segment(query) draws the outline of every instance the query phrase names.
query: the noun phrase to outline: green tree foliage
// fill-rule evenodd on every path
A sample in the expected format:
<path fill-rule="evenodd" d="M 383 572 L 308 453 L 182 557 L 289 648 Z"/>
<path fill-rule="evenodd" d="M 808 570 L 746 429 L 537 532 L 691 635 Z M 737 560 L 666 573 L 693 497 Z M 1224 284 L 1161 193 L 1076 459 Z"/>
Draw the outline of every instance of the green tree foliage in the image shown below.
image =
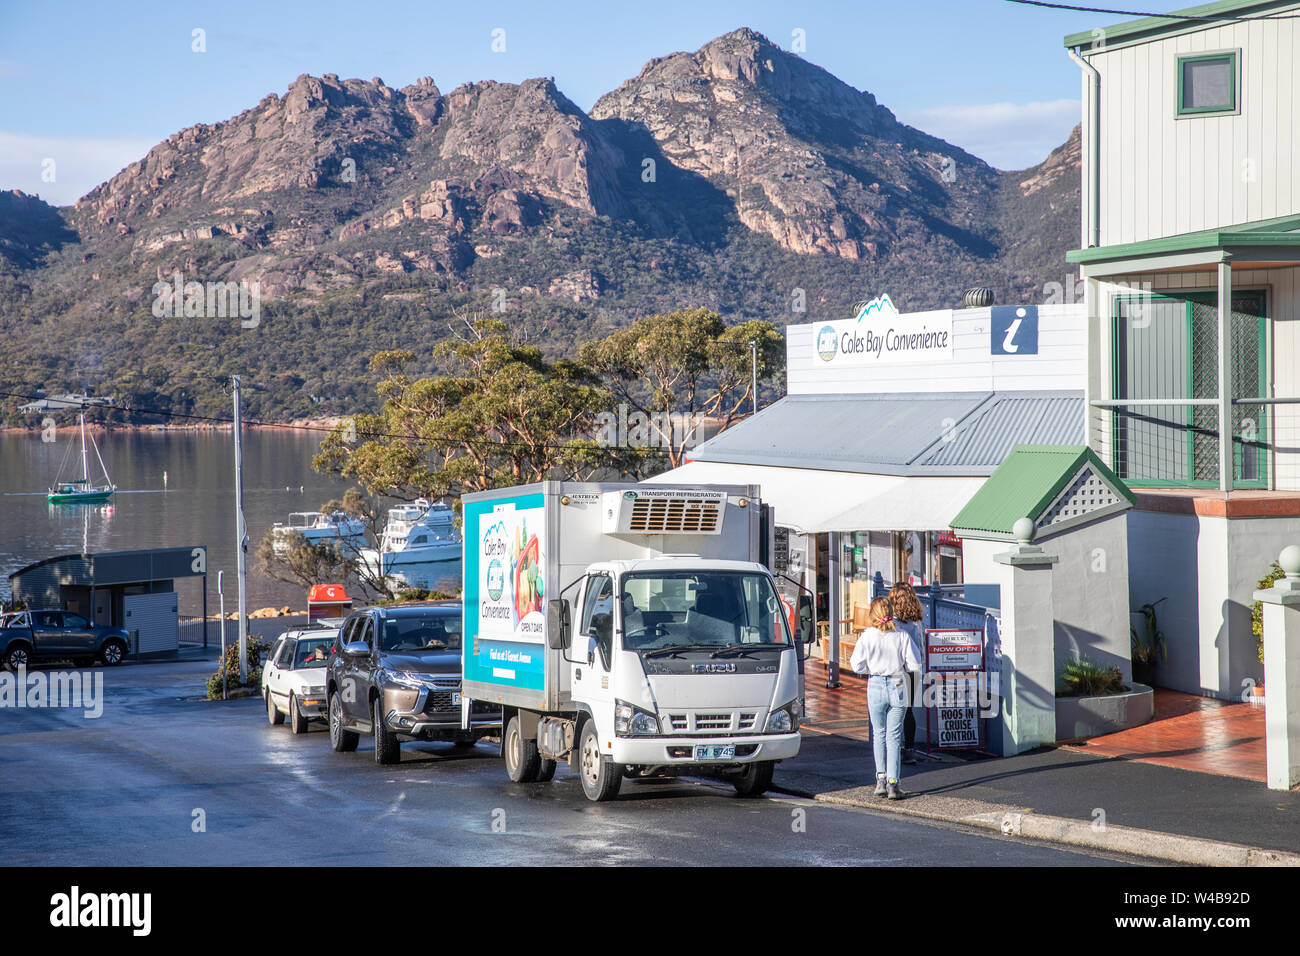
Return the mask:
<path fill-rule="evenodd" d="M 727 327 L 718 312 L 699 308 L 646 317 L 602 340 L 584 344 L 578 359 L 606 381 L 616 397 L 644 418 L 652 444 L 665 450 L 672 468 L 681 465 L 685 450 L 694 444 L 703 419 L 710 419 L 723 430 L 749 410 L 752 393 L 752 355 L 749 342 L 757 342 L 757 373 L 760 384 L 779 376 L 784 370 L 784 341 L 781 331 L 765 320 L 749 320 Z"/>
<path fill-rule="evenodd" d="M 355 479 L 368 493 L 402 499 L 456 497 L 462 493 L 553 478 L 588 478 L 600 465 L 593 434 L 598 413 L 610 404 L 609 393 L 589 370 L 572 360 L 547 361 L 539 348 L 513 340 L 506 323 L 493 319 L 462 319 L 454 336 L 435 347 L 435 354 L 449 374 L 415 379 L 405 372 L 416 356 L 405 350 L 386 350 L 371 358 L 370 369 L 384 376 L 377 387 L 384 404 L 379 413 L 345 420 L 327 436 L 312 464 L 317 470 Z"/>

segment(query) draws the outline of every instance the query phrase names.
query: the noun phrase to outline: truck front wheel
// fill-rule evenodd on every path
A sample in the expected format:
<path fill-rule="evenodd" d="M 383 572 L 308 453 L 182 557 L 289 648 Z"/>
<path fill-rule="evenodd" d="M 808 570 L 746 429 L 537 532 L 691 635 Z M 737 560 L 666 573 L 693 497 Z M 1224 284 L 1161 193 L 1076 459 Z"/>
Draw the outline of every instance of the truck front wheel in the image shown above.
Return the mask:
<path fill-rule="evenodd" d="M 607 801 L 617 796 L 622 781 L 622 767 L 615 764 L 603 755 L 600 748 L 599 736 L 594 720 L 588 720 L 583 727 L 580 744 L 580 755 L 579 774 L 584 792 L 588 799 L 597 802 Z"/>
<path fill-rule="evenodd" d="M 743 771 L 732 780 L 738 796 L 743 797 L 756 797 L 761 795 L 771 786 L 773 778 L 774 761 L 759 761 L 745 766 Z"/>
<path fill-rule="evenodd" d="M 526 739 L 522 734 L 519 717 L 511 717 L 506 729 L 504 741 L 504 753 L 507 772 L 510 780 L 514 782 L 532 782 L 537 779 L 541 761 L 535 740 Z"/>

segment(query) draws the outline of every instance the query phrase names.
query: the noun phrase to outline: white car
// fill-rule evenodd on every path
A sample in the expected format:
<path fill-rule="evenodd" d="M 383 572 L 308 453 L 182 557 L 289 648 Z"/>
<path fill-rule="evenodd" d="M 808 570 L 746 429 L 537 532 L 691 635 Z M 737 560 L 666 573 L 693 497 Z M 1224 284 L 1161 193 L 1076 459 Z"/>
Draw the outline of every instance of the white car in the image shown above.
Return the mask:
<path fill-rule="evenodd" d="M 307 733 L 310 720 L 325 720 L 327 666 L 339 632 L 338 628 L 314 627 L 285 632 L 277 639 L 263 668 L 262 683 L 268 721 L 271 725 L 281 725 L 287 714 L 293 734 Z"/>

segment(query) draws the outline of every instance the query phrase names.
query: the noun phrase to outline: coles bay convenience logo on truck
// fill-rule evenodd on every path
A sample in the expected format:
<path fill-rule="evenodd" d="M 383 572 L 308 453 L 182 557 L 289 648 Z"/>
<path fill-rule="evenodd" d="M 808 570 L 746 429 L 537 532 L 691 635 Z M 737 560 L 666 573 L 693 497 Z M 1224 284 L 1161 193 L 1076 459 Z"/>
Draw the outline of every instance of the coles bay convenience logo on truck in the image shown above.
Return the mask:
<path fill-rule="evenodd" d="M 481 572 L 479 610 L 480 637 L 490 640 L 540 642 L 544 640 L 544 617 L 542 610 L 545 590 L 543 557 L 544 508 L 515 509 L 511 504 L 480 516 L 479 548 Z"/>

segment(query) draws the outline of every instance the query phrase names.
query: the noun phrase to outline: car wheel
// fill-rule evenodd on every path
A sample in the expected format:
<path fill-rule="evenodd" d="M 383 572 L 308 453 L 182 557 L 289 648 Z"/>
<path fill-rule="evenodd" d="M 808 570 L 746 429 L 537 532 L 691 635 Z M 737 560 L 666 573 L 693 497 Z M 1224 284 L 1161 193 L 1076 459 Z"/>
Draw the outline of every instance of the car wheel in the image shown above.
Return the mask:
<path fill-rule="evenodd" d="M 536 779 L 540 764 L 540 759 L 535 741 L 527 739 L 522 734 L 519 718 L 516 716 L 511 718 L 507 727 L 504 740 L 504 749 L 507 773 L 512 782 L 531 782 Z"/>
<path fill-rule="evenodd" d="M 292 692 L 289 701 L 290 724 L 292 733 L 297 735 L 307 733 L 308 729 L 308 720 L 301 714 L 299 706 Z"/>
<path fill-rule="evenodd" d="M 267 708 L 267 713 L 268 723 L 273 726 L 278 726 L 283 724 L 284 720 L 284 715 L 279 711 L 274 702 L 270 691 L 268 689 L 265 696 Z"/>
<path fill-rule="evenodd" d="M 332 749 L 338 753 L 355 751 L 359 741 L 359 735 L 355 732 L 347 730 L 343 727 L 343 713 L 341 701 L 337 690 L 330 692 L 329 703 L 329 729 Z"/>
<path fill-rule="evenodd" d="M 5 654 L 3 662 L 6 669 L 15 672 L 20 668 L 28 668 L 31 663 L 30 651 L 26 645 L 17 642 L 9 648 Z"/>
<path fill-rule="evenodd" d="M 760 761 L 746 765 L 742 773 L 731 780 L 739 797 L 757 797 L 764 793 L 771 785 L 773 779 L 774 761 Z"/>
<path fill-rule="evenodd" d="M 583 727 L 580 744 L 579 775 L 584 793 L 591 801 L 602 802 L 612 799 L 618 795 L 622 779 L 622 768 L 611 761 L 601 752 L 598 732 L 594 720 L 588 720 Z"/>
<path fill-rule="evenodd" d="M 121 641 L 114 639 L 110 639 L 104 643 L 100 656 L 102 661 L 105 666 L 116 666 L 121 663 L 126 653 L 126 647 Z"/>
<path fill-rule="evenodd" d="M 388 765 L 396 763 L 400 760 L 400 745 L 395 735 L 387 728 L 382 719 L 382 699 L 377 696 L 373 703 L 372 713 L 374 737 L 375 762 L 382 765 Z"/>
<path fill-rule="evenodd" d="M 467 739 L 461 738 L 452 741 L 453 750 L 459 751 L 468 751 L 474 749 L 477 742 L 474 738 Z"/>

